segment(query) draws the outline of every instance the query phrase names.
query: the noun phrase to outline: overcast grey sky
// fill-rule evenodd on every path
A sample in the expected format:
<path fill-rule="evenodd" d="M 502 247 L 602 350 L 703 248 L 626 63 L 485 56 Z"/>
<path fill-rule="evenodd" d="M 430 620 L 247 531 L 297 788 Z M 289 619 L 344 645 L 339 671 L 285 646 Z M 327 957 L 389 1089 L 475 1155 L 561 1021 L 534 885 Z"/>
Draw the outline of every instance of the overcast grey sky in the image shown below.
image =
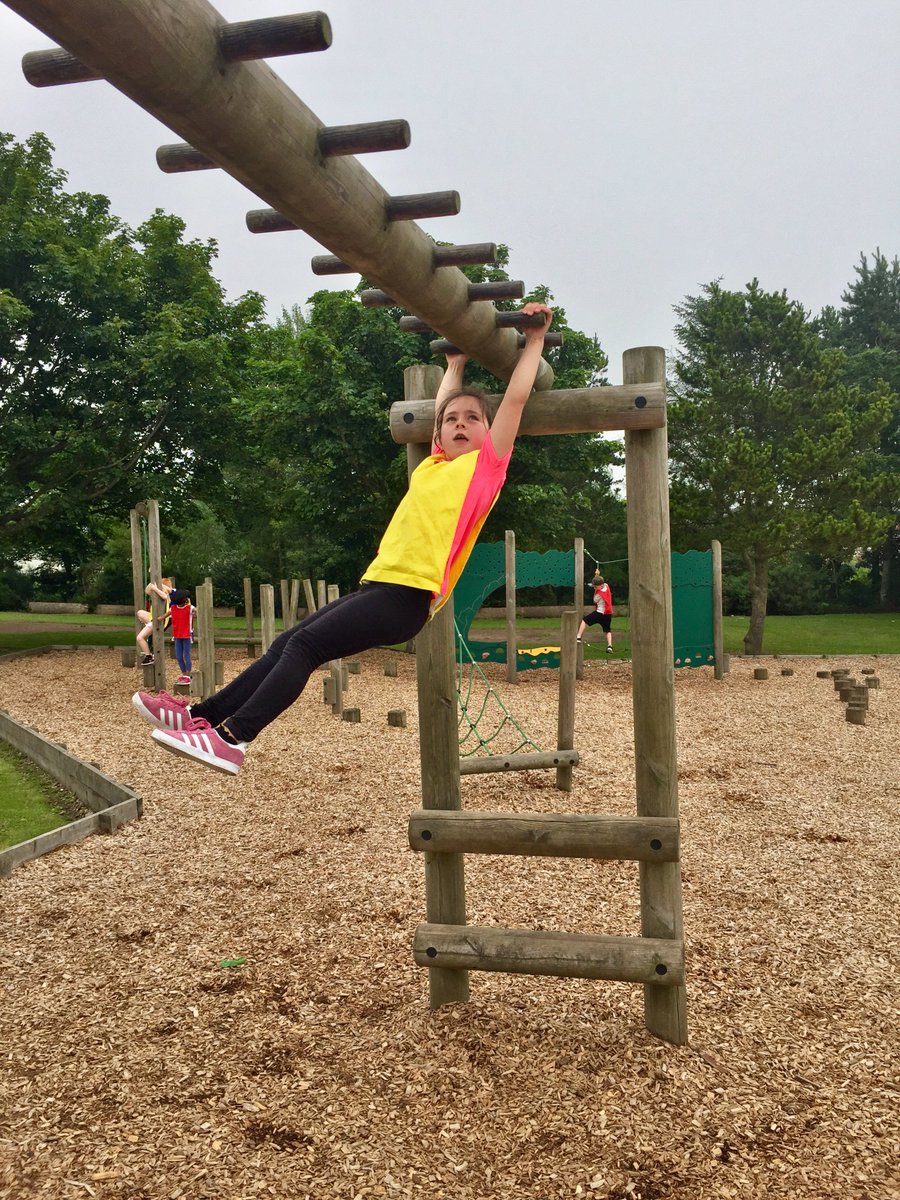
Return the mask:
<path fill-rule="evenodd" d="M 463 201 L 459 216 L 420 223 L 441 240 L 505 242 L 511 249 L 510 274 L 527 285 L 548 284 L 575 327 L 597 336 L 610 357 L 610 382 L 621 382 L 621 352 L 630 345 L 674 346 L 672 306 L 715 277 L 737 290 L 756 275 L 767 290 L 783 289 L 813 312 L 839 300 L 862 250 L 900 254 L 900 3 L 896 0 L 533 0 L 448 0 L 439 6 L 406 0 L 333 0 L 322 6 L 333 24 L 333 46 L 324 53 L 274 60 L 271 65 L 325 124 L 404 117 L 412 127 L 408 150 L 365 156 L 364 165 L 391 194 L 457 189 Z M 345 287 L 356 278 L 316 279 L 308 260 L 322 249 L 302 232 L 255 236 L 246 231 L 243 214 L 260 202 L 221 171 L 164 176 L 155 165 L 156 146 L 178 138 L 104 82 L 34 90 L 20 73 L 21 54 L 52 43 L 0 4 L 0 128 L 21 139 L 38 129 L 48 134 L 71 188 L 107 194 L 115 214 L 136 226 L 157 206 L 183 217 L 189 237 L 218 240 L 216 272 L 232 299 L 252 287 L 267 296 L 271 318 L 324 286 Z M 230 21 L 304 10 L 284 1 L 219 0 L 218 10 Z"/>

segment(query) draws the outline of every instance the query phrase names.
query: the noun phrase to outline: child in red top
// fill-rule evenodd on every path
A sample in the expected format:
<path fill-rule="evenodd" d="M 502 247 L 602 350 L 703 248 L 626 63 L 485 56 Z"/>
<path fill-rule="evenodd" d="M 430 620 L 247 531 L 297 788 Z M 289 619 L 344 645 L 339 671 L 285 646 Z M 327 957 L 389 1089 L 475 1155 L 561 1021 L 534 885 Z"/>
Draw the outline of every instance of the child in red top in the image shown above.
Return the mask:
<path fill-rule="evenodd" d="M 607 653 L 612 654 L 611 616 L 612 618 L 613 600 L 611 590 L 603 576 L 596 572 L 592 581 L 594 592 L 593 598 L 594 608 L 584 619 L 580 625 L 577 636 L 577 641 L 581 642 L 587 626 L 600 624 L 606 636 L 607 642 Z"/>
<path fill-rule="evenodd" d="M 170 595 L 170 605 L 171 627 L 175 654 L 181 673 L 175 683 L 188 685 L 191 681 L 192 659 L 191 655 L 192 623 L 195 609 L 191 602 L 187 589 L 175 588 Z"/>

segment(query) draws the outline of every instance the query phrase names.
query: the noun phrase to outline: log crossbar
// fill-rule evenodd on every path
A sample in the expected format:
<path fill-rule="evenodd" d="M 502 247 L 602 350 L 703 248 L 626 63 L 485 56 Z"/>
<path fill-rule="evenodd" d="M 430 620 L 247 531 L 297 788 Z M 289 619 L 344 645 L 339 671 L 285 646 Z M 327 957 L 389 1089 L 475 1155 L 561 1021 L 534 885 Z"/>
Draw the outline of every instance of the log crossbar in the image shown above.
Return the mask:
<path fill-rule="evenodd" d="M 549 752 L 514 754 L 500 756 L 468 757 L 460 759 L 460 775 L 469 775 L 509 771 L 556 768 L 561 765 L 578 765 L 579 757 L 576 750 L 558 750 Z"/>
<path fill-rule="evenodd" d="M 519 358 L 515 335 L 495 326 L 491 305 L 469 305 L 464 274 L 456 266 L 434 271 L 434 241 L 415 223 L 418 218 L 459 212 L 460 200 L 456 191 L 419 196 L 390 196 L 354 155 L 323 159 L 317 137 L 324 124 L 265 62 L 253 61 L 251 56 L 277 54 L 287 49 L 286 38 L 277 33 L 252 45 L 256 34 L 232 31 L 208 0 L 130 0 L 126 5 L 100 0 L 4 0 L 8 5 L 86 67 L 92 76 L 105 79 L 250 190 L 285 219 L 426 321 L 501 380 L 509 379 Z M 551 387 L 552 367 L 542 362 L 535 384 L 539 390 Z M 321 20 L 320 49 L 331 39 L 326 19 Z"/>
<path fill-rule="evenodd" d="M 506 813 L 472 810 L 447 811 L 419 810 L 410 815 L 408 831 L 409 845 L 414 850 L 435 853 L 470 853 L 634 861 L 677 861 L 679 857 L 679 823 L 677 818 L 649 818 L 525 812 Z"/>
<path fill-rule="evenodd" d="M 490 264 L 497 262 L 497 246 L 493 243 L 435 246 L 433 253 L 433 267 Z M 356 268 L 333 255 L 316 255 L 311 258 L 312 273 L 320 276 L 355 273 Z"/>
<path fill-rule="evenodd" d="M 663 428 L 666 422 L 666 398 L 664 384 L 635 385 L 631 384 L 598 388 L 557 390 L 533 394 L 525 407 L 519 431 L 521 435 L 532 436 L 638 429 Z M 427 443 L 432 439 L 435 406 L 433 399 L 411 402 L 404 401 L 393 404 L 390 411 L 390 430 L 394 441 L 400 444 Z M 494 414 L 502 397 L 493 394 L 485 398 Z"/>
<path fill-rule="evenodd" d="M 614 937 L 491 927 L 461 926 L 425 923 L 418 926 L 414 940 L 414 959 L 419 966 L 443 968 L 620 981 L 676 987 L 684 982 L 683 943 L 673 940 L 636 937 Z"/>
<path fill-rule="evenodd" d="M 522 299 L 525 293 L 524 281 L 517 280 L 491 281 L 480 283 L 469 283 L 467 290 L 469 302 L 481 300 Z M 385 292 L 379 289 L 364 289 L 360 294 L 360 302 L 367 307 L 390 307 L 396 305 L 396 301 Z"/>

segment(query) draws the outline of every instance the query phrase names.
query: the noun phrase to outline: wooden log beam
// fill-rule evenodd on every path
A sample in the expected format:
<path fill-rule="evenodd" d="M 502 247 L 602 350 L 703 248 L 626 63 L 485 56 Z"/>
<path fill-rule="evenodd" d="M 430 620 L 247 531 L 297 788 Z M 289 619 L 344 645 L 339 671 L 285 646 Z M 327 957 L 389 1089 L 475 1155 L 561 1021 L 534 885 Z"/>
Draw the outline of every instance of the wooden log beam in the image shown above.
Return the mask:
<path fill-rule="evenodd" d="M 220 52 L 226 63 L 326 50 L 331 45 L 332 37 L 330 23 L 325 13 L 315 12 L 227 24 L 218 31 Z M 61 49 L 50 49 L 26 53 L 21 66 L 26 79 L 32 86 L 41 87 L 91 81 L 103 78 L 103 74 L 88 66 L 73 54 Z"/>
<path fill-rule="evenodd" d="M 433 355 L 460 353 L 459 348 L 446 339 L 435 339 L 428 344 Z M 561 347 L 564 340 L 562 333 L 552 331 L 544 335 L 543 341 L 545 349 Z M 525 335 L 517 334 L 520 350 L 526 343 Z"/>
<path fill-rule="evenodd" d="M 679 857 L 679 824 L 678 819 L 526 812 L 504 813 L 476 810 L 439 812 L 420 810 L 411 814 L 408 828 L 409 846 L 417 851 L 495 854 L 643 861 L 677 861 Z"/>
<path fill-rule="evenodd" d="M 318 139 L 319 150 L 323 157 L 331 157 L 406 148 L 410 141 L 410 131 L 408 123 L 402 120 L 394 120 L 324 128 L 320 131 Z M 157 165 L 166 173 L 179 173 L 197 170 L 219 169 L 219 164 L 187 143 L 166 144 L 158 148 L 156 154 Z"/>
<path fill-rule="evenodd" d="M 495 324 L 498 329 L 538 327 L 544 323 L 544 318 L 542 314 L 527 314 L 518 311 L 514 312 L 494 312 Z M 433 328 L 427 321 L 415 316 L 402 316 L 398 322 L 398 327 L 404 332 L 430 332 Z"/>
<path fill-rule="evenodd" d="M 434 243 L 411 217 L 419 208 L 403 197 L 390 197 L 354 156 L 322 160 L 317 137 L 324 124 L 264 62 L 224 62 L 219 36 L 226 22 L 206 0 L 131 0 L 125 5 L 99 0 L 6 0 L 7 5 L 224 169 L 284 217 L 427 322 L 501 380 L 509 379 L 519 357 L 514 333 L 496 328 L 490 305 L 468 303 L 466 277 L 455 267 L 433 270 Z M 552 386 L 553 370 L 543 362 L 535 384 L 540 390 Z M 395 202 L 394 220 L 384 220 L 391 199 Z"/>
<path fill-rule="evenodd" d="M 683 947 L 681 942 L 664 939 L 617 937 L 486 927 L 422 924 L 417 929 L 414 940 L 414 959 L 420 966 L 579 978 L 612 980 L 669 986 L 682 984 L 684 979 Z"/>
<path fill-rule="evenodd" d="M 569 433 L 585 433 L 626 429 L 663 428 L 666 421 L 665 385 L 658 383 L 581 389 L 564 389 L 532 395 L 524 409 L 519 433 L 526 436 L 540 436 Z M 434 399 L 413 402 L 401 401 L 392 405 L 390 412 L 390 430 L 393 438 L 398 444 L 430 443 L 433 434 Z M 490 394 L 485 398 L 493 415 L 503 397 Z"/>
<path fill-rule="evenodd" d="M 508 299 L 523 299 L 525 292 L 524 281 L 507 280 L 478 283 L 469 283 L 468 288 L 468 301 Z M 396 301 L 381 289 L 364 289 L 360 294 L 360 302 L 367 307 L 388 307 L 396 305 Z"/>
<path fill-rule="evenodd" d="M 554 769 L 561 765 L 577 765 L 579 760 L 577 751 L 573 750 L 515 754 L 496 756 L 470 757 L 460 758 L 460 775 L 471 775 L 509 771 L 540 769 Z"/>
<path fill-rule="evenodd" d="M 478 244 L 434 246 L 433 267 L 463 265 L 494 264 L 497 260 L 497 248 L 495 243 L 482 243 Z M 313 273 L 319 276 L 354 273 L 354 267 L 333 255 L 318 255 L 311 258 L 311 268 Z"/>

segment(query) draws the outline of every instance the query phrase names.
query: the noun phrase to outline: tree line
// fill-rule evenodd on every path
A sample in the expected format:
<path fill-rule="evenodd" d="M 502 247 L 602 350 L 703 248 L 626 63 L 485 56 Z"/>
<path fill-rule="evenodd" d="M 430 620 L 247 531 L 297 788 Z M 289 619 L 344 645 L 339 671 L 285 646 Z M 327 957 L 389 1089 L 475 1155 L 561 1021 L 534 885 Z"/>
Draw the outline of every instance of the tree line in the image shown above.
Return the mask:
<path fill-rule="evenodd" d="M 396 310 L 363 308 L 355 291 L 323 291 L 267 322 L 263 296 L 252 292 L 230 302 L 213 274 L 216 243 L 186 239 L 183 221 L 158 210 L 134 230 L 113 215 L 106 197 L 68 190 L 44 134 L 21 141 L 0 134 L 0 608 L 18 607 L 37 597 L 128 603 L 132 599 L 128 510 L 148 495 L 161 500 L 165 570 L 188 582 L 212 575 L 222 602 L 240 600 L 241 578 L 325 577 L 346 589 L 354 585 L 405 486 L 406 457 L 386 431 L 390 404 L 402 396 L 402 369 L 432 359 L 427 336 L 399 331 Z M 900 358 L 900 265 L 878 252 L 862 258 L 839 306 L 813 317 L 783 293 L 765 293 L 755 280 L 739 293 L 714 282 L 676 307 L 680 348 L 670 379 L 673 548 L 702 547 L 717 536 L 726 548 L 728 602 L 760 624 L 767 607 L 845 603 L 857 607 L 896 604 Z M 492 541 L 512 527 L 521 549 L 561 548 L 582 536 L 622 596 L 628 590 L 624 502 L 614 483 L 622 447 L 600 435 L 520 440 L 505 488 L 482 537 Z M 547 353 L 560 388 L 603 385 L 608 361 L 597 339 L 572 328 L 546 285 L 527 298 L 553 302 L 565 343 Z M 465 269 L 472 280 L 507 279 L 508 251 L 503 247 L 498 266 Z M 470 363 L 467 379 L 496 391 L 498 382 Z"/>

